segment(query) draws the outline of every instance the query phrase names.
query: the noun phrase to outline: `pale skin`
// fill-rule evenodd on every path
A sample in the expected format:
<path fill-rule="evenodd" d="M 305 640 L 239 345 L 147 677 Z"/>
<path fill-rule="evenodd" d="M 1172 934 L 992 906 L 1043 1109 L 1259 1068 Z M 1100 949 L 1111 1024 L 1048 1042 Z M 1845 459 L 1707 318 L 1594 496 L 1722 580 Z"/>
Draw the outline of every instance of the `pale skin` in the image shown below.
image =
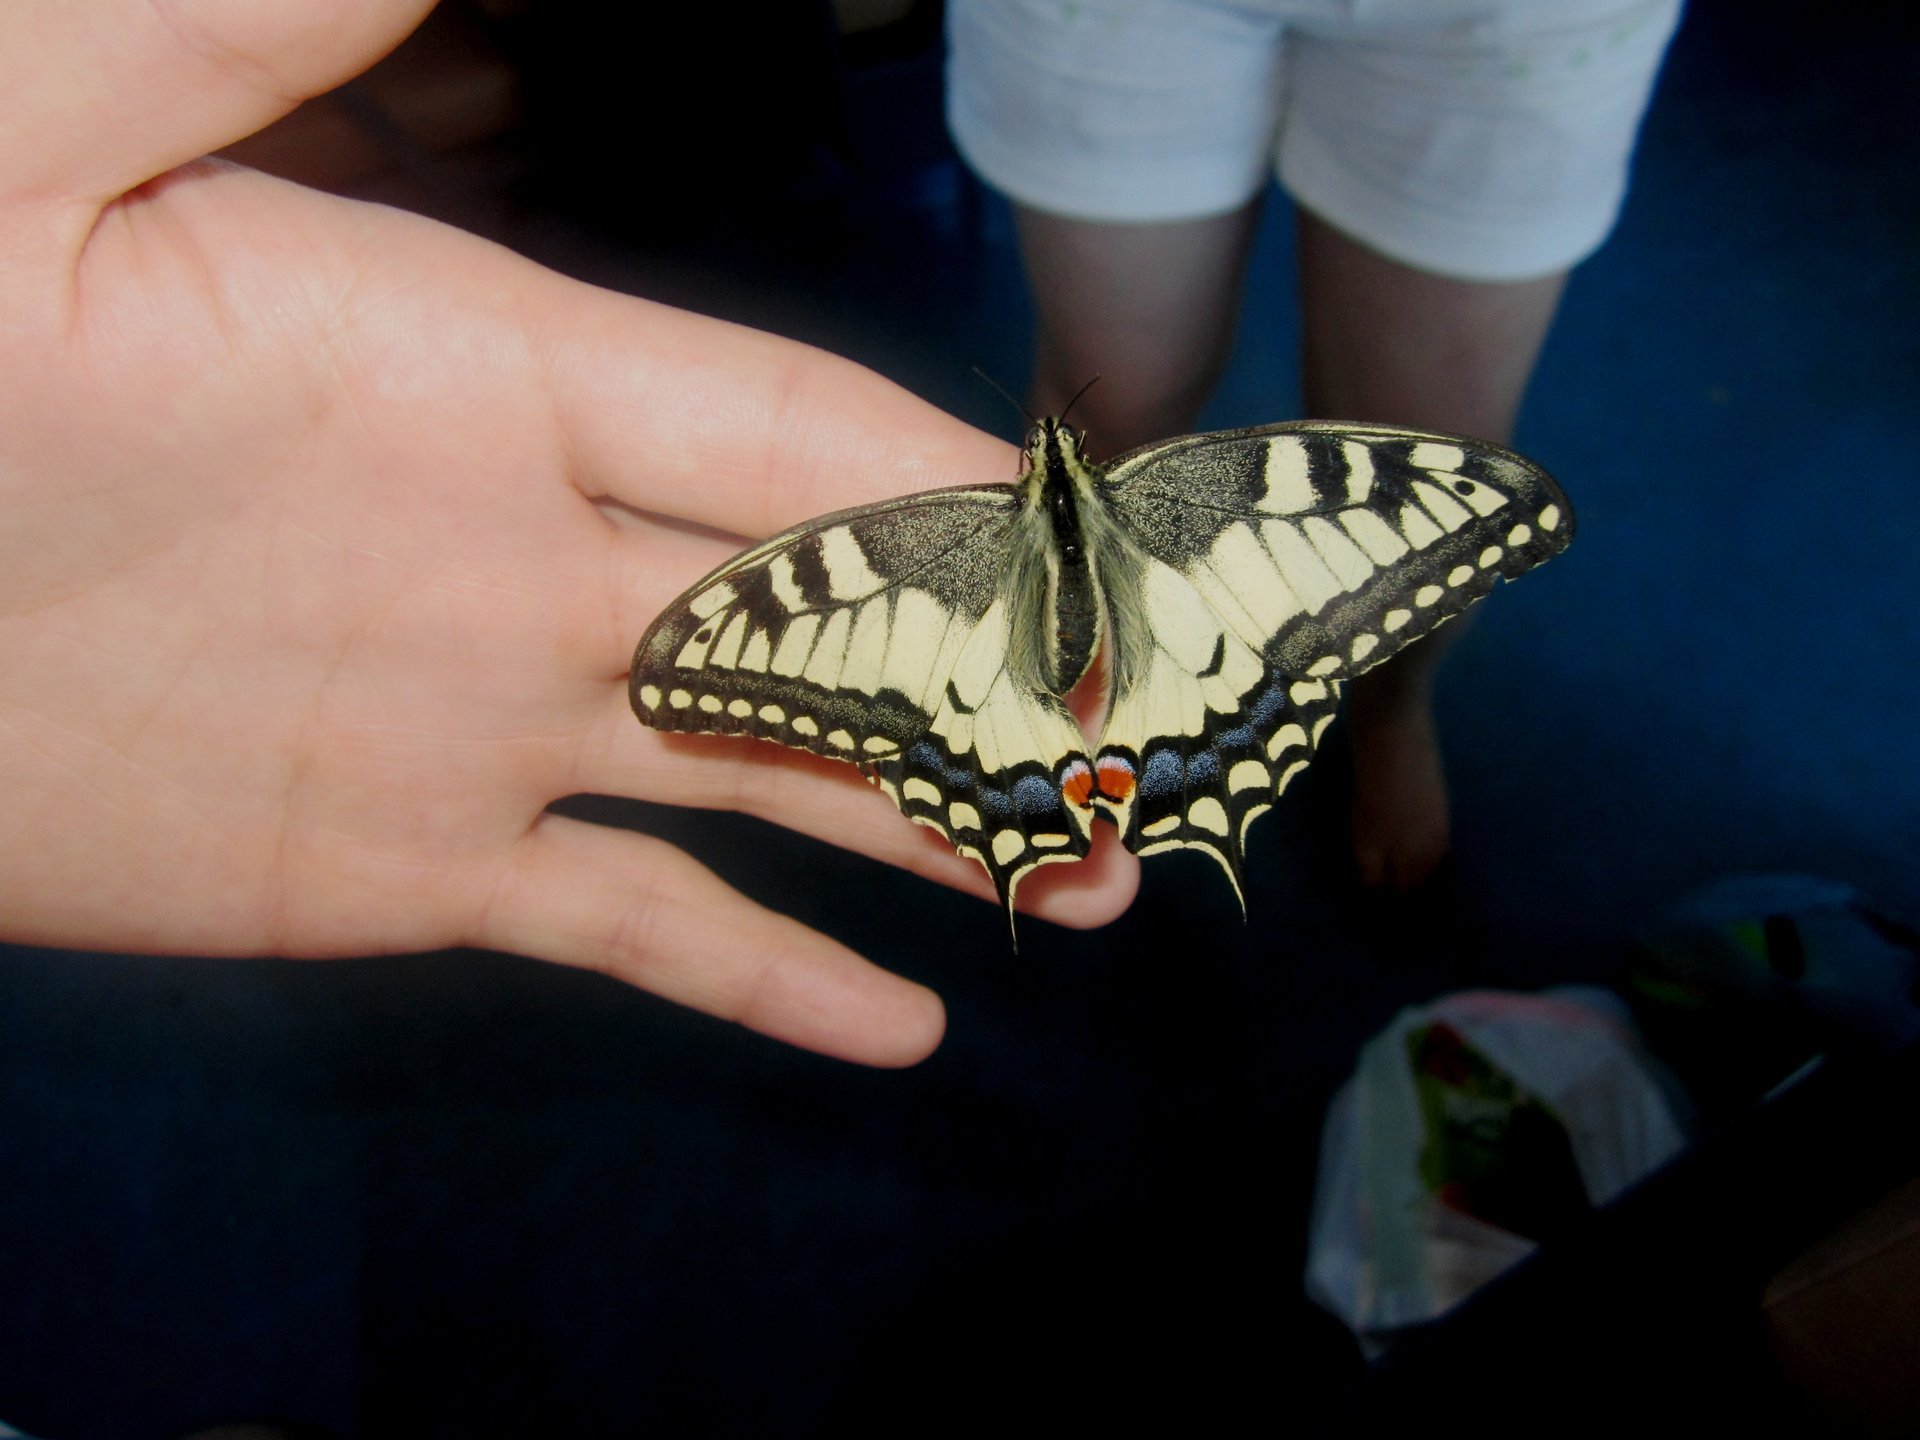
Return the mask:
<path fill-rule="evenodd" d="M 1149 225 L 1086 222 L 1015 207 L 1038 317 L 1032 404 L 1041 413 L 1053 411 L 1097 374 L 1102 378 L 1075 405 L 1073 417 L 1103 458 L 1192 428 L 1231 350 L 1257 208 L 1251 205 L 1226 215 Z M 1512 283 L 1471 282 L 1442 277 L 1395 262 L 1302 210 L 1298 226 L 1306 410 L 1314 418 L 1392 423 L 1506 442 L 1565 284 L 1565 272 Z M 1464 618 L 1354 682 L 1349 695 L 1355 772 L 1352 819 L 1355 860 L 1363 882 L 1402 891 L 1417 888 L 1446 857 L 1450 834 L 1448 798 L 1430 698 L 1435 675 Z"/>
<path fill-rule="evenodd" d="M 938 1044 L 945 1018 L 937 996 L 742 896 L 664 841 L 547 814 L 553 799 L 587 791 L 747 812 L 990 899 L 986 878 L 843 767 L 763 744 L 657 735 L 634 722 L 624 692 L 630 650 L 656 611 L 738 545 L 694 527 L 756 537 L 824 511 L 942 484 L 1007 478 L 1010 450 L 852 364 L 802 346 L 576 284 L 458 231 L 216 164 L 190 163 L 370 65 L 430 8 L 420 0 L 12 0 L 0 17 L 0 392 L 0 935 L 19 942 L 137 952 L 321 958 L 475 945 L 591 968 L 798 1045 L 874 1065 L 912 1064 Z M 1048 867 L 1021 887 L 1022 908 L 1069 925 L 1100 925 L 1126 908 L 1138 878 L 1132 858 L 1108 842 L 1084 865 Z"/>

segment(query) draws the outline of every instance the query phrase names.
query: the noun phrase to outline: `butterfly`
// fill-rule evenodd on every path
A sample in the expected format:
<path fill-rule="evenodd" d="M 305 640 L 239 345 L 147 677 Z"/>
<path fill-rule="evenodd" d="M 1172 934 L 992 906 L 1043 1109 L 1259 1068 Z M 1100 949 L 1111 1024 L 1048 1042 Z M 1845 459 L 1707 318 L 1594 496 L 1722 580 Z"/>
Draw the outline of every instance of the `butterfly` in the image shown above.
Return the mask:
<path fill-rule="evenodd" d="M 1243 904 L 1247 828 L 1307 765 L 1335 713 L 1344 681 L 1401 651 L 1488 592 L 1565 549 L 1573 515 L 1555 480 L 1524 456 L 1479 440 L 1381 425 L 1304 421 L 1163 440 L 1097 465 L 1062 419 L 1034 424 L 1016 481 L 925 492 L 815 518 L 748 549 L 697 582 L 655 619 L 636 649 L 628 689 L 637 718 L 656 729 L 756 736 L 854 763 L 907 815 L 983 865 L 1011 918 L 1016 886 L 1033 867 L 1084 858 L 1099 814 L 1137 855 L 1195 847 L 1221 863 Z M 1104 662 L 1105 714 L 1096 739 L 1086 737 L 1063 701 L 1099 655 Z"/>

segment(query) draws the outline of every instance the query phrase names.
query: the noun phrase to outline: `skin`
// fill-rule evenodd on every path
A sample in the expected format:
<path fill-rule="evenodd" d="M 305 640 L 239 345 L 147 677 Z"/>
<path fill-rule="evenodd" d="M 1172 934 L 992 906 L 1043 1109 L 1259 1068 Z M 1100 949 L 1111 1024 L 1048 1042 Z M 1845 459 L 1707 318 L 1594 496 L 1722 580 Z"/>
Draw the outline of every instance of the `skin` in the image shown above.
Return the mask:
<path fill-rule="evenodd" d="M 790 342 L 581 286 L 450 228 L 196 159 L 364 69 L 419 20 L 421 0 L 12 0 L 0 16 L 0 376 L 0 935 L 31 944 L 158 953 L 324 957 L 476 945 L 602 970 L 666 997 L 805 1047 L 874 1065 L 912 1064 L 937 1045 L 945 1020 L 938 997 L 738 894 L 665 842 L 547 814 L 554 798 L 586 791 L 745 811 L 991 899 L 983 873 L 900 816 L 849 769 L 769 746 L 660 736 L 634 722 L 624 692 L 630 650 L 656 611 L 739 543 L 833 508 L 1011 472 L 1009 450 L 856 366 Z M 1109 842 L 1087 863 L 1032 877 L 1022 908 L 1072 926 L 1102 924 L 1126 908 L 1138 877 L 1131 857 Z"/>
<path fill-rule="evenodd" d="M 1224 215 L 1156 224 L 1091 223 L 1017 208 L 1020 237 L 1038 312 L 1032 407 L 1043 414 L 1059 406 L 1096 373 L 1103 378 L 1075 406 L 1073 417 L 1107 458 L 1150 441 L 1191 431 L 1229 356 L 1258 212 L 1257 203 Z M 1468 282 L 1435 275 L 1394 262 L 1303 210 L 1298 213 L 1306 411 L 1315 418 L 1376 421 L 1469 435 L 1506 444 L 1565 283 L 1565 272 L 1513 283 Z M 1465 616 L 1352 684 L 1349 711 L 1354 752 L 1353 847 L 1362 881 L 1404 892 L 1419 887 L 1444 859 L 1450 841 L 1448 798 L 1431 700 L 1434 675 L 1467 620 Z"/>

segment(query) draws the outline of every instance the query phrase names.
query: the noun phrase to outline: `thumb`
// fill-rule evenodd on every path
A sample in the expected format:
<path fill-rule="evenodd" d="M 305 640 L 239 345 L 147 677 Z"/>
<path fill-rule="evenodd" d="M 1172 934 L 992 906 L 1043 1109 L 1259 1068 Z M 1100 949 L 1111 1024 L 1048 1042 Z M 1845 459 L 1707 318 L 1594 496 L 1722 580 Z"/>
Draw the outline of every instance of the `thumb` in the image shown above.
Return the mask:
<path fill-rule="evenodd" d="M 0 117 L 0 197 L 106 202 L 175 167 L 259 129 L 305 100 L 358 74 L 401 40 L 431 7 L 432 0 L 93 0 L 8 0 L 0 6 L 0 94 L 10 97 Z"/>

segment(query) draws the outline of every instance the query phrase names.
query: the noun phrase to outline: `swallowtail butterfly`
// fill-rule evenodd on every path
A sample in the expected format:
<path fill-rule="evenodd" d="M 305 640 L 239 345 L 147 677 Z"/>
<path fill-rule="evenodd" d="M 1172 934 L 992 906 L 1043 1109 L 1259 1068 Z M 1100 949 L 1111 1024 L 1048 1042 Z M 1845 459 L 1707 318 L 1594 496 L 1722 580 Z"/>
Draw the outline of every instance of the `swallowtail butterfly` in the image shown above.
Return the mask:
<path fill-rule="evenodd" d="M 856 763 L 912 821 L 930 826 L 984 866 L 1010 913 L 1016 885 L 1032 867 L 1086 856 L 1095 814 L 1105 814 L 1136 854 L 1193 846 L 1215 857 L 1240 893 L 1246 831 L 1312 757 L 1347 680 L 1417 640 L 1488 592 L 1497 576 L 1515 577 L 1565 548 L 1573 516 L 1553 478 L 1519 454 L 1476 440 L 1379 425 L 1302 422 L 1179 438 L 1138 448 L 1103 467 L 1085 457 L 1082 435 L 1048 418 L 1033 428 L 1016 482 L 935 490 L 833 514 L 792 528 L 726 562 L 669 606 L 639 642 L 630 674 L 630 702 L 642 722 L 662 730 L 752 735 Z M 1062 700 L 1102 652 L 1108 704 L 1097 740 L 1086 739 Z"/>

